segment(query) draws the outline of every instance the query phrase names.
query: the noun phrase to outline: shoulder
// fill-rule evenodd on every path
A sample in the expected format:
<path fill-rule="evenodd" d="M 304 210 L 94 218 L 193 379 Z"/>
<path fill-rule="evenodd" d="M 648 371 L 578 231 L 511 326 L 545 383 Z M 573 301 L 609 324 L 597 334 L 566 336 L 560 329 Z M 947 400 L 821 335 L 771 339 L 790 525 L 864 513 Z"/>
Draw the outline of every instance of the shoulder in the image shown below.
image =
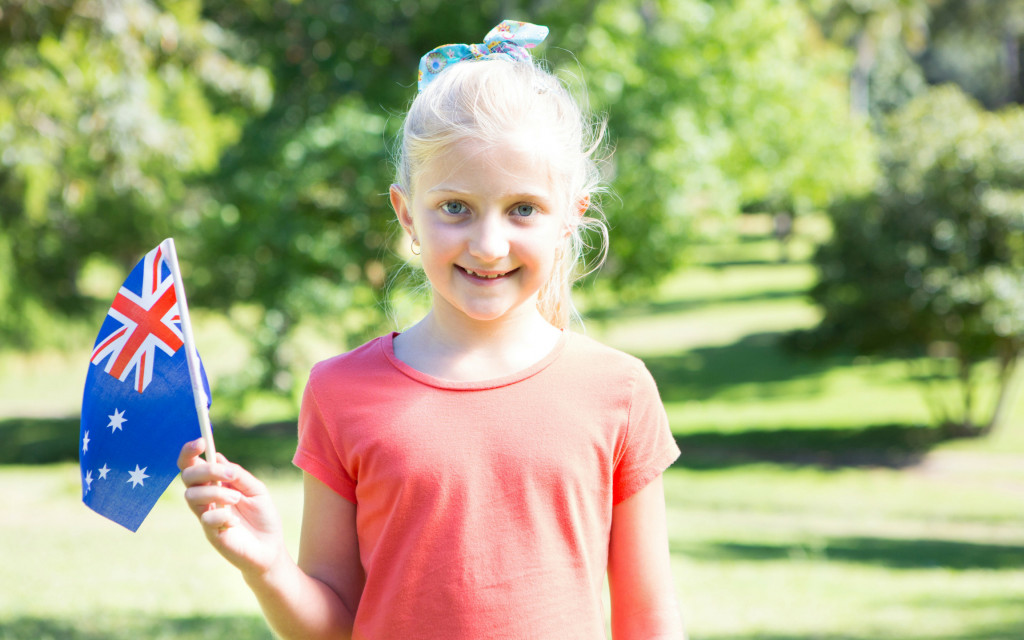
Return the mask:
<path fill-rule="evenodd" d="M 389 334 L 374 339 L 352 350 L 324 360 L 313 366 L 304 389 L 300 413 L 319 413 L 323 419 L 329 421 L 373 406 L 388 397 L 395 386 L 395 371 L 385 352 L 385 346 L 390 339 Z"/>
<path fill-rule="evenodd" d="M 562 371 L 569 378 L 576 380 L 579 387 L 598 390 L 606 402 L 629 405 L 639 396 L 659 396 L 656 383 L 643 361 L 637 357 L 601 343 L 594 339 L 584 335 L 575 333 L 570 336 Z"/>
<path fill-rule="evenodd" d="M 385 342 L 390 339 L 390 334 L 375 338 L 352 350 L 321 361 L 314 365 L 311 371 L 309 381 L 310 386 L 330 385 L 362 379 L 368 374 L 381 371 L 389 366 L 385 351 Z"/>
<path fill-rule="evenodd" d="M 595 375 L 599 374 L 619 377 L 623 376 L 633 378 L 646 372 L 646 367 L 642 360 L 637 357 L 604 344 L 588 336 L 573 332 L 570 336 L 567 352 L 571 364 Z"/>

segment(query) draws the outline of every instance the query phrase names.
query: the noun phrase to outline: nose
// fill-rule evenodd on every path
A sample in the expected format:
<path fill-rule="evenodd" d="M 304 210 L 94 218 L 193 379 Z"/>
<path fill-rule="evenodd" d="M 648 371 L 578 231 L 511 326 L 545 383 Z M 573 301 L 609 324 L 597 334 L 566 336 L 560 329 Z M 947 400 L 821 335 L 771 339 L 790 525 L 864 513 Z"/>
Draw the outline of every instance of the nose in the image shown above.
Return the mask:
<path fill-rule="evenodd" d="M 507 256 L 510 249 L 509 230 L 505 228 L 504 220 L 499 216 L 485 215 L 475 222 L 469 245 L 469 251 L 472 256 L 484 262 L 495 262 Z"/>

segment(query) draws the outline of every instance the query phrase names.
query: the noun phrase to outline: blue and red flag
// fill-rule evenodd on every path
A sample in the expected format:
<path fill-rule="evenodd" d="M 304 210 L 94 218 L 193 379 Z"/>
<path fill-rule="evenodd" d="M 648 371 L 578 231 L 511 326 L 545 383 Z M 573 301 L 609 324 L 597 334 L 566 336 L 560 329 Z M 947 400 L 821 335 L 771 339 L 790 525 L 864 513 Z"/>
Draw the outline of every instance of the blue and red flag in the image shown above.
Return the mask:
<path fill-rule="evenodd" d="M 163 244 L 149 252 L 131 272 L 115 298 L 101 328 L 92 352 L 83 399 L 80 434 L 80 458 L 83 502 L 93 510 L 135 532 L 170 483 L 178 475 L 177 458 L 183 444 L 200 436 L 201 431 L 186 357 L 180 313 L 171 266 Z M 210 394 L 205 372 L 200 365 L 207 407 Z"/>

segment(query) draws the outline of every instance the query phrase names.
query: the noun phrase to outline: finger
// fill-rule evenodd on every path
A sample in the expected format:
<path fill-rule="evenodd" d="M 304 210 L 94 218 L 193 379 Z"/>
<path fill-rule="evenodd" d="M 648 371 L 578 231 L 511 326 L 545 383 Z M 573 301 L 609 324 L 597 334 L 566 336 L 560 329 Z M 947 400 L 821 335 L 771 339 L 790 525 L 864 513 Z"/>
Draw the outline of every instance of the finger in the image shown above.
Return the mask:
<path fill-rule="evenodd" d="M 179 454 L 177 462 L 178 468 L 183 471 L 187 468 L 195 464 L 198 458 L 205 449 L 205 444 L 204 439 L 200 438 L 184 444 Z"/>
<path fill-rule="evenodd" d="M 184 469 L 181 473 L 183 483 L 188 487 L 207 484 L 226 483 L 232 483 L 236 478 L 236 474 L 235 465 L 227 464 L 210 464 L 203 462 L 198 462 Z"/>
<path fill-rule="evenodd" d="M 185 498 L 188 504 L 197 515 L 203 513 L 213 505 L 217 506 L 226 505 L 235 505 L 242 499 L 242 495 L 237 491 L 218 485 L 202 485 L 188 488 L 185 492 Z"/>
<path fill-rule="evenodd" d="M 224 508 L 205 510 L 199 517 L 202 524 L 208 531 L 219 532 L 237 525 L 239 521 L 233 510 Z"/>
<path fill-rule="evenodd" d="M 240 492 L 245 496 L 250 496 L 263 495 L 267 493 L 266 485 L 246 469 L 240 465 L 230 462 L 218 453 L 218 461 L 223 464 L 213 465 L 219 467 L 224 466 L 232 476 L 232 479 L 226 480 L 232 487 Z"/>

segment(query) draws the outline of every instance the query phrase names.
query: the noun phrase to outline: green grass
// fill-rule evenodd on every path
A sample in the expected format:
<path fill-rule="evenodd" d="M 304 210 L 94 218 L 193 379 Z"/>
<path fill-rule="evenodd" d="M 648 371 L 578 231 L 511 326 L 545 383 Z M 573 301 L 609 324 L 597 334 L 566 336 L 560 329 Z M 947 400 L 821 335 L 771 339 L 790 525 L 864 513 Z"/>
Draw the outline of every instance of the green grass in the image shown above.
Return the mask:
<path fill-rule="evenodd" d="M 745 217 L 746 232 L 693 250 L 694 263 L 668 279 L 650 302 L 622 304 L 599 292 L 587 296 L 588 334 L 643 357 L 658 381 L 683 457 L 665 476 L 675 586 L 692 639 L 701 640 L 889 639 L 1002 640 L 1024 639 L 1024 397 L 1018 400 L 1006 424 L 987 439 L 938 441 L 920 390 L 905 362 L 840 354 L 819 357 L 782 348 L 787 331 L 814 326 L 819 314 L 803 294 L 814 278 L 806 235 L 793 244 L 790 263 L 778 263 L 778 246 L 764 238 L 764 219 Z M 0 501 L 0 547 L 6 550 L 0 573 L 0 640 L 170 638 L 269 638 L 253 598 L 235 572 L 210 549 L 182 500 L 180 483 L 174 484 L 136 535 L 92 513 L 80 503 L 77 470 L 77 411 L 86 355 L 53 353 L 25 355 L 0 354 Z M 301 508 L 301 481 L 287 465 L 294 445 L 294 426 L 277 404 L 271 413 L 250 406 L 238 424 L 265 423 L 255 429 L 218 424 L 218 449 L 262 471 L 283 514 L 291 548 L 296 548 Z M 200 318 L 203 354 L 210 370 L 231 374 L 241 365 L 242 342 L 217 318 Z"/>
<path fill-rule="evenodd" d="M 737 242 L 699 248 L 703 262 L 685 268 L 666 281 L 650 302 L 615 306 L 603 291 L 592 295 L 586 327 L 591 336 L 644 358 L 658 383 L 676 434 L 735 434 L 735 446 L 743 446 L 742 435 L 772 432 L 796 441 L 814 431 L 841 430 L 875 433 L 883 436 L 882 448 L 891 444 L 885 428 L 901 426 L 908 430 L 934 423 L 921 383 L 914 378 L 920 362 L 842 354 L 813 355 L 784 347 L 789 332 L 814 327 L 821 315 L 805 294 L 816 276 L 809 262 L 777 262 L 775 242 L 762 236 L 741 236 Z M 1010 409 L 1007 421 L 988 439 L 942 443 L 941 447 L 978 451 L 1011 451 L 1024 455 L 1024 392 Z M 983 413 L 991 406 L 995 387 L 988 372 L 988 383 L 978 400 Z M 952 383 L 934 385 L 931 392 L 949 396 L 960 392 Z"/>
<path fill-rule="evenodd" d="M 669 471 L 667 487 L 672 550 L 678 588 L 693 638 L 712 639 L 839 638 L 862 639 L 1007 639 L 1024 637 L 1024 613 L 1018 605 L 1024 600 L 1024 526 L 1019 516 L 1024 500 L 1024 479 L 1018 469 L 1014 485 L 906 471 L 852 469 L 830 472 L 812 468 L 782 469 L 768 464 L 713 472 Z"/>
<path fill-rule="evenodd" d="M 833 638 L 870 639 L 1020 638 L 1024 628 L 1024 524 L 1019 515 L 1024 502 L 1024 476 L 977 475 L 969 470 L 818 469 L 759 464 L 717 471 L 669 470 L 666 480 L 670 540 L 677 591 L 693 639 Z M 181 485 L 175 482 L 136 535 L 92 513 L 80 503 L 75 465 L 0 468 L 0 507 L 5 515 L 0 544 L 9 551 L 0 567 L 0 635 L 1 639 L 269 638 L 252 597 L 237 574 L 209 548 L 181 497 Z M 294 472 L 267 475 L 268 483 L 283 516 L 291 550 L 295 550 L 301 510 L 301 482 Z"/>
<path fill-rule="evenodd" d="M 181 482 L 174 483 L 135 535 L 88 510 L 81 502 L 77 464 L 0 468 L 0 507 L 5 515 L 0 532 L 0 547 L 6 550 L 0 572 L 0 639 L 85 638 L 269 638 L 253 599 L 239 576 L 208 546 L 197 523 L 183 502 Z M 301 483 L 294 472 L 269 482 L 288 525 L 290 543 L 294 549 L 301 501 Z"/>

